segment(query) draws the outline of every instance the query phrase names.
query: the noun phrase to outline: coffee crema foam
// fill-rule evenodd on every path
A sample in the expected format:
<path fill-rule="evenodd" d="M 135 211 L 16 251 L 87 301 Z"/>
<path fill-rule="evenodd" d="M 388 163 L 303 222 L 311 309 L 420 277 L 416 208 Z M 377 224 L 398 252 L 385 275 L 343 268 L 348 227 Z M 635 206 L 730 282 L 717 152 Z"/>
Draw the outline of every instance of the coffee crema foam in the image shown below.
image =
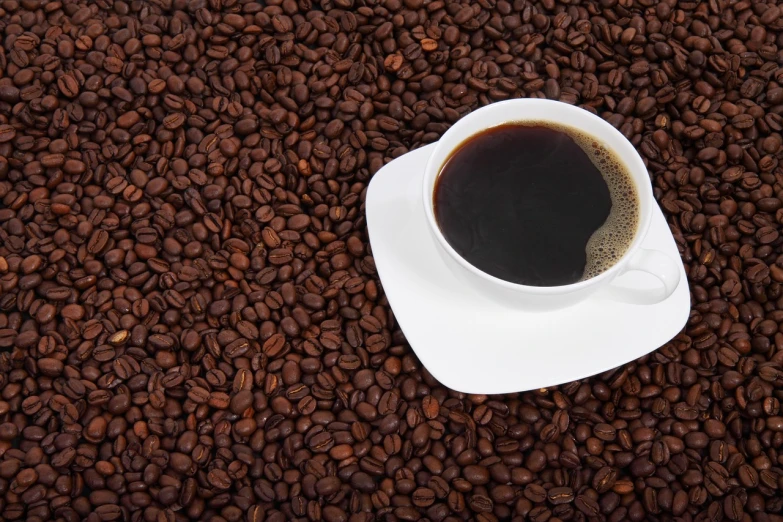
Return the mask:
<path fill-rule="evenodd" d="M 575 141 L 584 151 L 602 175 L 608 187 L 612 204 L 610 213 L 605 222 L 589 239 L 586 248 L 586 262 L 584 274 L 579 281 L 584 281 L 599 275 L 613 266 L 621 259 L 632 243 L 639 225 L 639 196 L 628 169 L 612 151 L 597 141 L 595 137 L 569 126 L 562 125 L 548 121 L 527 121 L 513 123 L 525 126 L 541 126 L 565 133 Z"/>

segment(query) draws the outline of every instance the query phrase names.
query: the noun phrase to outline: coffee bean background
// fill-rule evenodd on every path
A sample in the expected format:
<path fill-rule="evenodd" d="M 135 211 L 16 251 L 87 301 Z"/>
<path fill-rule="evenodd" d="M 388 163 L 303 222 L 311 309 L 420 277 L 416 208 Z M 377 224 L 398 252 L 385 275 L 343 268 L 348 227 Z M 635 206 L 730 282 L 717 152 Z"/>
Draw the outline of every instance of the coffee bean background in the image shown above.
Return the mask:
<path fill-rule="evenodd" d="M 642 521 L 783 521 L 783 291 L 782 239 L 783 19 L 775 1 L 530 0 L 267 0 L 96 0 L 2 0 L 0 6 L 0 511 L 3 520 L 168 522 L 191 520 L 230 522 L 417 520 Z M 481 105 L 513 97 L 553 98 L 598 113 L 627 136 L 642 154 L 687 269 L 693 307 L 685 331 L 651 355 L 596 377 L 536 392 L 498 396 L 467 395 L 447 390 L 422 368 L 395 322 L 374 267 L 363 210 L 367 182 L 383 164 L 436 139 L 455 121 Z"/>

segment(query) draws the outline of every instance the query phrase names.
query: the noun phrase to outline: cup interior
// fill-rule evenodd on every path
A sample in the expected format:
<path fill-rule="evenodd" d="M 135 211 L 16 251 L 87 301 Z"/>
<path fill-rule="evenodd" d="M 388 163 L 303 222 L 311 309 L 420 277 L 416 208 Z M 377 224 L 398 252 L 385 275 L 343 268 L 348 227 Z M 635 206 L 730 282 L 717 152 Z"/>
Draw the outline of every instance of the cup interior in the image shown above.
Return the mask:
<path fill-rule="evenodd" d="M 649 227 L 654 200 L 647 170 L 635 147 L 614 127 L 599 117 L 585 110 L 560 102 L 536 99 L 516 99 L 495 103 L 477 110 L 460 120 L 449 129 L 438 142 L 428 160 L 423 181 L 424 208 L 428 223 L 436 239 L 449 255 L 468 270 L 494 284 L 531 293 L 548 294 L 566 293 L 597 284 L 618 274 L 622 266 L 639 247 Z M 528 122 L 547 122 L 560 126 L 569 127 L 592 136 L 610 150 L 624 163 L 637 191 L 639 206 L 639 221 L 634 238 L 621 259 L 608 269 L 594 277 L 568 285 L 543 287 L 522 285 L 499 279 L 475 267 L 459 255 L 444 237 L 435 218 L 433 195 L 436 182 L 445 163 L 459 147 L 473 136 L 495 126 Z"/>

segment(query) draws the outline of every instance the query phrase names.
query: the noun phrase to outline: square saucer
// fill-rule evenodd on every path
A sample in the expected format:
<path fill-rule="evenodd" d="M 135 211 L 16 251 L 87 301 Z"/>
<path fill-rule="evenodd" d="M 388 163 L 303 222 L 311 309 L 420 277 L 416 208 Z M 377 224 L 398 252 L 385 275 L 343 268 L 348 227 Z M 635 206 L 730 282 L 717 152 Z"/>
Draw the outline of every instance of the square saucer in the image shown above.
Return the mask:
<path fill-rule="evenodd" d="M 434 144 L 407 153 L 388 164 L 375 174 L 369 186 L 366 199 L 367 225 L 375 263 L 385 292 L 397 320 L 413 350 L 430 373 L 443 384 L 460 392 L 486 394 L 510 393 L 548 387 L 595 375 L 643 356 L 665 344 L 681 330 L 689 317 L 690 299 L 686 274 L 680 265 L 680 282 L 673 294 L 657 304 L 636 305 L 621 301 L 619 295 L 637 289 L 653 289 L 660 285 L 652 276 L 639 272 L 627 272 L 586 300 L 568 308 L 545 312 L 519 310 L 497 303 L 467 287 L 444 262 L 427 227 L 421 196 L 424 168 Z M 675 260 L 681 257 L 661 210 L 656 205 L 649 231 L 641 247 L 663 251 Z"/>

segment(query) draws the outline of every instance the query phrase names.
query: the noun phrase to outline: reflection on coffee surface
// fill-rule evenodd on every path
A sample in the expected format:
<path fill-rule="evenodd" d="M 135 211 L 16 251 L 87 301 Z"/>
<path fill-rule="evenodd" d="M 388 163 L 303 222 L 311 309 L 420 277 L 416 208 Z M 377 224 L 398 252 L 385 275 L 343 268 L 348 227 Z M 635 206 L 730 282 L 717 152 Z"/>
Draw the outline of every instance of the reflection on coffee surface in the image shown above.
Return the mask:
<path fill-rule="evenodd" d="M 595 138 L 580 131 L 548 122 L 504 123 L 468 138 L 446 161 L 436 181 L 433 202 L 436 219 L 445 238 L 458 254 L 474 266 L 493 276 L 514 283 L 535 286 L 556 286 L 570 284 L 596 276 L 609 268 L 622 258 L 635 236 L 639 219 L 638 195 L 627 167 L 614 153 Z"/>

